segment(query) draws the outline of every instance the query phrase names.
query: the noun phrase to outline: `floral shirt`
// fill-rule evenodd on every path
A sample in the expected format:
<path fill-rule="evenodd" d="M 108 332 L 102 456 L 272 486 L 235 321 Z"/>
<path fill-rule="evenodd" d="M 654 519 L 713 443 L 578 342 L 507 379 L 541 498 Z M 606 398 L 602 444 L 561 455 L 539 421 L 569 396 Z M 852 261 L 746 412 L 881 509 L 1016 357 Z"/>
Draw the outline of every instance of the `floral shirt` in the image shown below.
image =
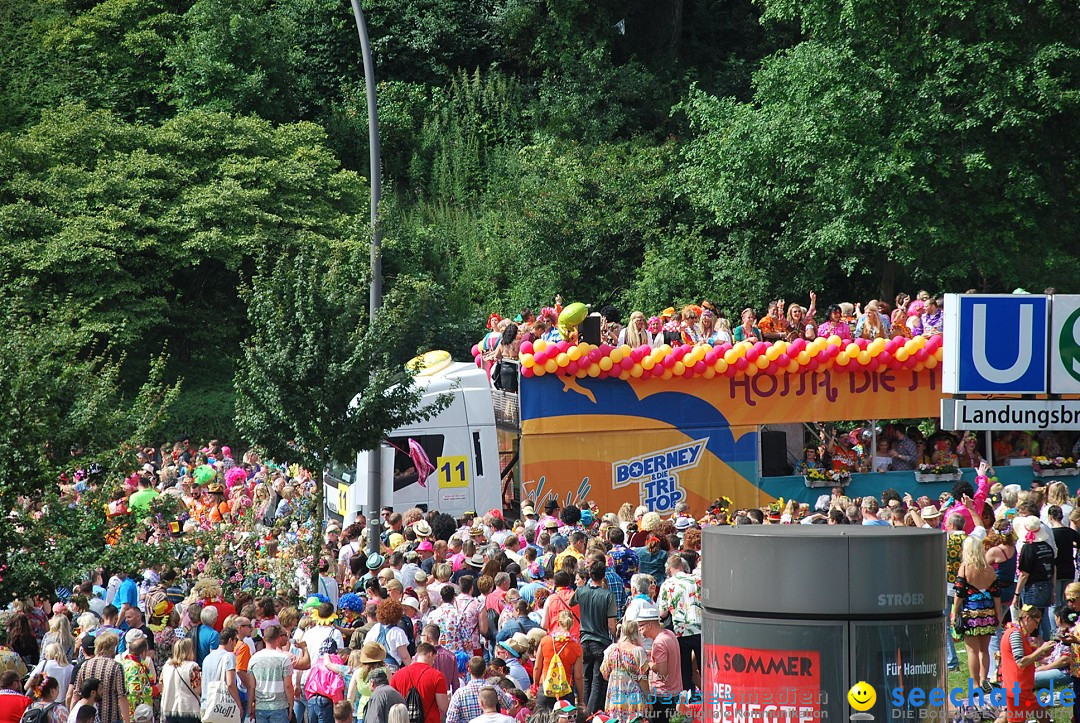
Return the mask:
<path fill-rule="evenodd" d="M 133 711 L 140 704 L 152 705 L 153 699 L 153 683 L 148 664 L 142 660 L 130 655 L 124 655 L 122 662 L 127 697 Z"/>
<path fill-rule="evenodd" d="M 466 595 L 459 595 L 454 599 L 454 604 L 461 615 L 464 646 L 463 650 L 470 653 L 481 647 L 481 638 L 478 627 L 479 616 L 484 607 L 484 600 Z"/>
<path fill-rule="evenodd" d="M 955 584 L 961 560 L 963 542 L 967 535 L 962 532 L 952 532 L 947 537 L 946 560 L 946 564 L 948 592 L 951 595 L 954 584 Z"/>
<path fill-rule="evenodd" d="M 21 656 L 14 652 L 11 648 L 0 645 L 0 673 L 12 670 L 19 674 L 20 679 L 26 676 L 28 671 L 24 661 Z"/>
<path fill-rule="evenodd" d="M 670 609 L 674 631 L 678 637 L 701 634 L 703 607 L 701 601 L 701 581 L 699 576 L 683 572 L 677 572 L 662 583 L 657 603 L 661 610 Z"/>
<path fill-rule="evenodd" d="M 936 334 L 940 334 L 943 332 L 942 317 L 942 313 L 940 310 L 933 315 L 927 314 L 923 314 L 921 318 L 923 335 L 928 336 Z"/>
<path fill-rule="evenodd" d="M 52 706 L 47 715 L 48 723 L 66 723 L 69 716 L 69 711 L 62 701 L 54 701 L 55 704 L 42 701 L 37 701 L 32 703 L 29 709 L 39 709 L 44 710 Z"/>
<path fill-rule="evenodd" d="M 621 577 L 626 585 L 629 585 L 633 575 L 637 574 L 639 565 L 637 554 L 630 548 L 620 544 L 613 546 L 608 555 L 608 566 L 614 569 L 617 574 Z"/>
<path fill-rule="evenodd" d="M 176 629 L 166 626 L 160 630 L 154 631 L 155 655 L 156 669 L 163 670 L 165 664 L 169 659 L 173 645 L 177 641 Z"/>
<path fill-rule="evenodd" d="M 786 334 L 791 328 L 786 319 L 782 317 L 777 318 L 771 315 L 767 315 L 758 322 L 758 327 L 763 334 Z"/>
<path fill-rule="evenodd" d="M 471 654 L 471 649 L 466 650 L 466 638 L 463 614 L 455 607 L 455 603 L 445 603 L 431 611 L 427 622 L 438 626 L 440 630 L 440 644 L 452 652 L 465 651 Z"/>

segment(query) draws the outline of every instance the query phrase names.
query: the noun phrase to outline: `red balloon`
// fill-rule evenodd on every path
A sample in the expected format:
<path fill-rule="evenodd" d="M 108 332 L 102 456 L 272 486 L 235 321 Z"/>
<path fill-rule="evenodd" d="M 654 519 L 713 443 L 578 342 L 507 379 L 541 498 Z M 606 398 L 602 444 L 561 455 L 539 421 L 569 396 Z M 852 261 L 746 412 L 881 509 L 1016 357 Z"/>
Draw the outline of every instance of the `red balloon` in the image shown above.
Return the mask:
<path fill-rule="evenodd" d="M 608 356 L 614 348 L 607 344 L 602 344 L 599 348 L 600 353 L 604 356 Z"/>
<path fill-rule="evenodd" d="M 929 338 L 925 346 L 924 347 L 928 352 L 932 353 L 938 348 L 942 345 L 942 338 L 940 335 L 936 335 Z"/>
<path fill-rule="evenodd" d="M 788 352 L 789 356 L 796 355 L 806 347 L 806 340 L 800 337 L 791 342 L 788 348 Z"/>
<path fill-rule="evenodd" d="M 575 375 L 579 369 L 579 363 L 576 361 L 570 361 L 565 368 L 565 372 L 567 376 Z"/>
<path fill-rule="evenodd" d="M 604 355 L 600 350 L 595 348 L 589 351 L 588 357 L 591 363 L 599 363 L 600 360 Z"/>
<path fill-rule="evenodd" d="M 570 345 L 568 341 L 564 340 L 560 340 L 556 345 L 557 350 L 560 352 L 566 352 Z"/>
<path fill-rule="evenodd" d="M 825 351 L 829 358 L 834 358 L 839 354 L 841 350 L 841 346 L 828 345 Z"/>
<path fill-rule="evenodd" d="M 715 348 L 714 349 L 718 354 L 722 355 L 732 348 L 732 344 L 726 342 Z"/>
<path fill-rule="evenodd" d="M 860 338 L 855 340 L 856 345 L 858 346 L 860 350 L 864 350 L 869 346 L 869 341 L 862 338 Z"/>
<path fill-rule="evenodd" d="M 774 362 L 769 365 L 770 369 L 774 365 L 785 368 L 790 364 L 791 358 L 788 353 L 781 353 Z"/>
<path fill-rule="evenodd" d="M 718 353 L 714 350 L 707 352 L 704 358 L 704 363 L 709 366 L 714 365 L 716 361 L 719 357 Z"/>
<path fill-rule="evenodd" d="M 534 377 L 534 371 L 532 367 L 522 367 L 521 372 L 522 376 L 527 377 Z"/>
<path fill-rule="evenodd" d="M 746 369 L 749 363 L 746 357 L 742 357 L 737 360 L 735 366 L 736 370 L 742 371 Z"/>
<path fill-rule="evenodd" d="M 729 365 L 725 370 L 723 374 L 727 377 L 734 377 L 737 371 L 737 365 Z"/>
<path fill-rule="evenodd" d="M 890 366 L 892 359 L 890 352 L 886 350 L 880 353 L 876 358 L 879 362 L 881 362 L 880 366 L 883 367 Z"/>
<path fill-rule="evenodd" d="M 929 353 L 925 347 L 920 349 L 915 353 L 914 358 L 919 362 L 925 362 L 929 355 Z"/>
<path fill-rule="evenodd" d="M 664 357 L 661 361 L 662 366 L 667 369 L 669 369 L 673 367 L 676 361 L 675 357 L 669 354 Z"/>
<path fill-rule="evenodd" d="M 913 369 L 918 363 L 916 356 L 912 355 L 914 356 L 909 356 L 907 360 L 903 364 L 905 368 L 909 369 Z"/>
<path fill-rule="evenodd" d="M 657 364 L 650 370 L 652 377 L 657 378 L 662 377 L 664 373 L 665 369 L 661 364 Z"/>
<path fill-rule="evenodd" d="M 804 368 L 811 372 L 818 370 L 819 364 L 817 357 L 812 358 Z"/>
<path fill-rule="evenodd" d="M 681 360 L 689 351 L 692 348 L 688 345 L 679 345 L 673 349 L 672 353 L 670 357 L 677 361 Z"/>
<path fill-rule="evenodd" d="M 779 359 L 776 361 L 770 362 L 768 366 L 765 368 L 764 372 L 769 375 L 775 376 L 779 368 L 780 368 Z M 786 367 L 786 364 L 782 365 Z"/>
<path fill-rule="evenodd" d="M 705 361 L 698 360 L 700 361 L 696 362 L 692 368 L 696 374 L 703 374 L 708 366 Z"/>
<path fill-rule="evenodd" d="M 519 352 L 524 353 L 534 353 L 534 349 L 533 345 L 531 341 L 524 341 L 520 346 Z"/>
<path fill-rule="evenodd" d="M 641 347 L 639 347 L 632 350 L 629 357 L 635 362 L 640 362 L 647 352 Z"/>
<path fill-rule="evenodd" d="M 619 365 L 622 370 L 630 371 L 634 366 L 635 362 L 631 356 L 627 356 L 621 360 Z"/>
<path fill-rule="evenodd" d="M 812 358 L 812 361 L 815 361 L 819 364 L 825 364 L 829 359 L 832 355 L 830 351 L 826 350 L 823 350 Z M 838 347 L 828 347 L 831 349 L 835 349 Z"/>
<path fill-rule="evenodd" d="M 535 353 L 534 358 L 535 363 L 542 366 L 549 358 L 546 349 L 543 351 Z"/>
<path fill-rule="evenodd" d="M 695 374 L 693 367 L 687 367 L 683 373 L 682 378 L 692 378 Z"/>

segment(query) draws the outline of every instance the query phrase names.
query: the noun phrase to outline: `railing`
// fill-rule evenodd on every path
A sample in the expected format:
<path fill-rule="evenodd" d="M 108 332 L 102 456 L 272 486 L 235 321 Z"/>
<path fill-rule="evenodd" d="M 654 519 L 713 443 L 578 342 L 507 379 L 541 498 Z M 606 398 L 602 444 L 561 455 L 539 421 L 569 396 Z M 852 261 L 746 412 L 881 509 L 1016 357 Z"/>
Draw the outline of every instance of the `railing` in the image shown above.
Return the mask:
<path fill-rule="evenodd" d="M 493 389 L 492 394 L 495 419 L 497 426 L 510 429 L 516 431 L 520 429 L 520 413 L 519 394 Z"/>

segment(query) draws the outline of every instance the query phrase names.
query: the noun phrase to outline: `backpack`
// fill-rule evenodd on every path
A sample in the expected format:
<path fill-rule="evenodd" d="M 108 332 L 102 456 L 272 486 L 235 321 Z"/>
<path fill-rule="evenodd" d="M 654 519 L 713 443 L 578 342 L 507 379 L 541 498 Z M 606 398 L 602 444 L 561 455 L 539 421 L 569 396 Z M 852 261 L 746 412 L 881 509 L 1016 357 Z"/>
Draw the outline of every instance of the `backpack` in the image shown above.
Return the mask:
<path fill-rule="evenodd" d="M 418 689 L 417 681 L 414 680 L 405 699 L 405 704 L 407 708 L 409 723 L 424 723 L 426 716 L 423 701 Z"/>
<path fill-rule="evenodd" d="M 553 639 L 552 644 L 553 654 L 543 683 L 542 692 L 547 697 L 556 699 L 563 698 L 571 692 L 571 687 L 561 655 Z M 567 641 L 563 641 L 563 649 L 567 646 Z"/>
<path fill-rule="evenodd" d="M 311 666 L 309 675 L 305 687 L 305 692 L 309 697 L 315 695 L 325 697 L 336 703 L 344 699 L 345 689 L 343 676 L 325 666 L 321 657 Z M 341 659 L 337 656 L 331 656 L 331 662 L 341 665 Z"/>
<path fill-rule="evenodd" d="M 31 707 L 26 710 L 21 718 L 20 723 L 48 723 L 50 711 L 59 704 L 55 702 L 43 707 Z"/>
<path fill-rule="evenodd" d="M 380 631 L 376 641 L 386 652 L 387 657 L 397 668 L 401 668 L 401 662 L 394 653 L 388 646 L 386 637 L 389 629 L 387 625 L 380 623 Z"/>
<path fill-rule="evenodd" d="M 498 631 L 498 626 L 499 614 L 492 608 L 487 608 L 484 612 L 486 623 L 486 631 L 482 631 L 483 637 L 487 640 L 494 642 Z"/>

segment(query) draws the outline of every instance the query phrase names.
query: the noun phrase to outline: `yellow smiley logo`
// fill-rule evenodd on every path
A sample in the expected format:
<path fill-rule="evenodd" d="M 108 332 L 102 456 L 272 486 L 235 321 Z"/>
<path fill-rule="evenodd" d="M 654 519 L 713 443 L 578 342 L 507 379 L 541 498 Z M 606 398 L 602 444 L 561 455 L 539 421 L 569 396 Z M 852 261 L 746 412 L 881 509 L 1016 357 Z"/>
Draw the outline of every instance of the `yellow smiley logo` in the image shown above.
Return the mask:
<path fill-rule="evenodd" d="M 876 701 L 876 693 L 874 689 L 865 682 L 861 681 L 853 686 L 849 691 L 847 697 L 849 703 L 852 708 L 857 711 L 864 712 L 873 707 Z"/>

